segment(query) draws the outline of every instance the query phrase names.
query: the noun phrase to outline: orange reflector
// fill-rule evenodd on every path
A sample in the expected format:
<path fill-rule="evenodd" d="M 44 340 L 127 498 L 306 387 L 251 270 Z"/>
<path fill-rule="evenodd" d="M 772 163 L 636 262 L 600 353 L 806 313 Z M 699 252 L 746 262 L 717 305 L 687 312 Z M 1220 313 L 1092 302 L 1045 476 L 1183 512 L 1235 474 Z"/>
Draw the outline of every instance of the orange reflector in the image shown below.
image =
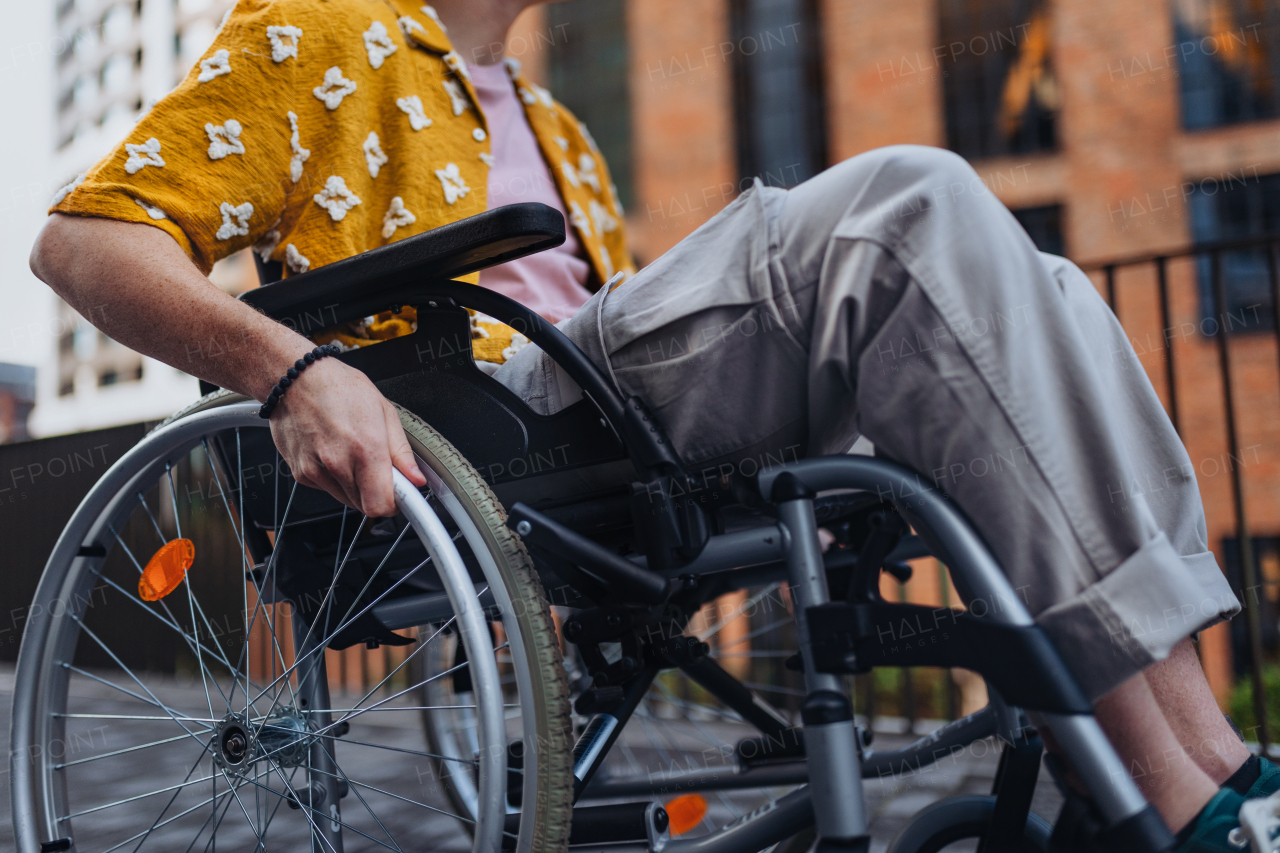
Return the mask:
<path fill-rule="evenodd" d="M 706 800 L 702 796 L 695 794 L 678 796 L 664 805 L 670 821 L 670 831 L 673 837 L 687 832 L 697 826 L 704 816 L 707 810 Z"/>
<path fill-rule="evenodd" d="M 158 550 L 147 563 L 140 578 L 138 587 L 140 597 L 147 601 L 156 601 L 168 595 L 181 583 L 194 560 L 194 543 L 188 539 L 177 539 L 167 543 Z"/>

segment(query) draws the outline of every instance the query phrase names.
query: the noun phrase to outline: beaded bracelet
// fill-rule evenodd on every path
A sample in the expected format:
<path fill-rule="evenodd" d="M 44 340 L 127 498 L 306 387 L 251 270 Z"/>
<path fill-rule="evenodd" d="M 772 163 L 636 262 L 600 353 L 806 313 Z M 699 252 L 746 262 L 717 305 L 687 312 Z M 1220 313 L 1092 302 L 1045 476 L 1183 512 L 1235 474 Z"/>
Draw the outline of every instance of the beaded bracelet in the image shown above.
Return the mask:
<path fill-rule="evenodd" d="M 271 391 L 268 397 L 259 410 L 259 416 L 264 419 L 269 419 L 285 392 L 308 366 L 325 357 L 337 355 L 341 352 L 341 348 L 335 344 L 328 344 L 317 347 L 296 361 L 294 365 L 280 379 Z"/>

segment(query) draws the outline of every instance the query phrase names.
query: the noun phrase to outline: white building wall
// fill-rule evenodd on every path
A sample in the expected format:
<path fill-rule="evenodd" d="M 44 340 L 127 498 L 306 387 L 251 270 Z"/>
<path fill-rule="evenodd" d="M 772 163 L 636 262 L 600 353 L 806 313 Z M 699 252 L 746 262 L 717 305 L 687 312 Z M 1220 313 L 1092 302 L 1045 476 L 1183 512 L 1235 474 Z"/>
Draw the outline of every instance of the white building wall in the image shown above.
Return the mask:
<path fill-rule="evenodd" d="M 0 359 L 37 366 L 37 404 L 31 419 L 32 435 L 53 435 L 166 417 L 198 396 L 197 380 L 166 365 L 140 356 L 99 334 L 72 312 L 28 271 L 26 259 L 53 193 L 96 162 L 127 134 L 141 113 L 169 91 L 207 47 L 232 0 L 24 0 L 6 9 L 6 32 L 0 39 L 0 87 L 9 117 L 20 117 L 21 132 L 0 135 L 0 173 L 11 175 L 12 189 L 0 191 Z M 240 277 L 219 269 L 223 279 Z"/>

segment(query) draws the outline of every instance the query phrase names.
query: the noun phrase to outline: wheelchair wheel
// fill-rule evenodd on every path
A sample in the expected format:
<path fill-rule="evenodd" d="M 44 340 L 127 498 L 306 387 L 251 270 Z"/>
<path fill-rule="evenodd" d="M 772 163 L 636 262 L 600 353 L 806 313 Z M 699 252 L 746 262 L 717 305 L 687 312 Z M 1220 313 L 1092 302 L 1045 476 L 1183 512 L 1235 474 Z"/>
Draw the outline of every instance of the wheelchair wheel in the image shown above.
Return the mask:
<path fill-rule="evenodd" d="M 505 532 L 496 503 L 464 460 L 426 425 L 402 411 L 407 434 L 429 480 L 428 501 L 409 488 L 397 494 L 402 512 L 393 519 L 367 519 L 283 476 L 263 420 L 241 398 L 219 391 L 173 417 L 110 468 L 74 514 L 47 564 L 30 611 L 15 675 L 11 775 L 15 833 L 20 853 L 45 850 L 232 849 L 452 849 L 559 851 L 568 837 L 570 785 L 564 674 L 547 608 L 519 545 Z M 453 674 L 468 673 L 477 749 L 452 758 L 451 774 L 471 780 L 478 806 L 467 814 L 453 807 L 438 786 L 440 757 L 421 738 L 421 687 L 410 676 L 415 660 L 447 644 L 460 659 Z M 347 685 L 334 669 L 362 641 L 383 645 L 386 668 L 371 684 Z M 519 826 L 506 824 L 508 739 L 543 747 L 526 751 Z M 399 608 L 398 630 L 417 632 L 408 646 L 369 613 L 388 604 Z"/>
<path fill-rule="evenodd" d="M 930 805 L 917 814 L 898 833 L 888 847 L 887 853 L 946 853 L 974 850 L 990 824 L 995 806 L 995 796 L 959 796 L 945 799 Z M 1008 853 L 1044 853 L 1048 850 L 1052 827 L 1038 815 L 1031 813 L 1028 817 L 1020 845 Z"/>

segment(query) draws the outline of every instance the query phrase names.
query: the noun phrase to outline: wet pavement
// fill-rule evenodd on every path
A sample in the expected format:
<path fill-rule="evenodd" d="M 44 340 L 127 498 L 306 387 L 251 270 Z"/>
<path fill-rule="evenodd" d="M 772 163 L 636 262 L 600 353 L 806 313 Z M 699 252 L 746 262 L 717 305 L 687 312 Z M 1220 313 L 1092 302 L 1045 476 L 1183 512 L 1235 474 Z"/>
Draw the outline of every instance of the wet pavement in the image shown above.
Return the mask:
<path fill-rule="evenodd" d="M 150 706 L 111 687 L 81 677 L 75 682 L 69 711 L 89 716 L 68 719 L 65 752 L 73 813 L 78 853 L 100 853 L 158 823 L 141 850 L 183 851 L 199 836 L 193 849 L 212 851 L 207 826 L 220 819 L 217 850 L 253 850 L 255 836 L 246 814 L 259 826 L 272 812 L 269 850 L 307 850 L 309 829 L 306 810 L 285 808 L 274 791 L 284 790 L 290 773 L 253 771 L 239 778 L 233 795 L 224 776 L 199 757 L 209 737 L 209 703 L 216 705 L 221 697 L 206 698 L 199 683 L 147 682 L 159 701 L 188 715 L 189 735 L 166 717 L 150 720 L 124 718 L 159 715 Z M 354 793 L 342 801 L 341 819 L 347 826 L 345 850 L 387 849 L 388 835 L 406 850 L 469 851 L 470 841 L 429 759 L 417 754 L 427 750 L 417 711 L 403 710 L 361 714 L 337 746 L 339 761 Z M 979 741 L 920 772 L 865 782 L 875 852 L 882 851 L 910 817 L 932 802 L 958 794 L 989 794 L 1000 751 L 991 741 Z M 690 754 L 709 755 L 747 734 L 741 726 L 716 720 L 664 720 L 649 718 L 629 726 L 613 760 L 620 769 L 649 774 Z M 727 822 L 787 790 L 708 793 L 709 813 L 693 835 Z M 1043 768 L 1032 809 L 1052 823 L 1062 802 Z M 0 851 L 13 849 L 7 761 L 0 776 Z M 880 720 L 874 746 L 881 751 L 907 743 L 915 736 L 900 733 L 901 721 Z M 12 668 L 0 668 L 0 729 L 8 740 L 12 693 Z M 334 708 L 349 708 L 356 697 L 334 696 Z M 317 821 L 326 819 L 326 808 L 311 813 Z M 139 838 L 118 848 L 133 851 Z M 173 785 L 175 790 L 138 797 Z M 162 739 L 170 742 L 135 749 Z M 305 773 L 296 771 L 289 786 Z M 921 734 L 932 726 L 919 724 Z"/>

